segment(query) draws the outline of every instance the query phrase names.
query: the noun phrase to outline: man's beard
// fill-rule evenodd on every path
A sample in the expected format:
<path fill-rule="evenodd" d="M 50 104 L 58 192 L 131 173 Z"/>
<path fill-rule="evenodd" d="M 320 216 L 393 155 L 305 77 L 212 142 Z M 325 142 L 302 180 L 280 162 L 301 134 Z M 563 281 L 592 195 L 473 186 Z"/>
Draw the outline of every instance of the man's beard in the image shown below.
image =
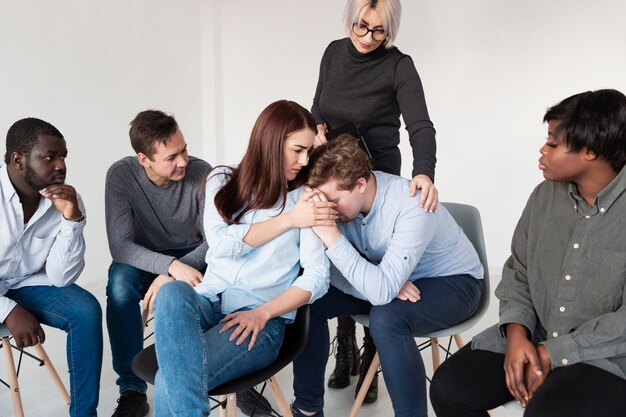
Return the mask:
<path fill-rule="evenodd" d="M 51 183 L 41 177 L 30 167 L 28 163 L 26 163 L 25 168 L 25 182 L 31 187 L 35 190 L 40 190 L 48 186 Z"/>

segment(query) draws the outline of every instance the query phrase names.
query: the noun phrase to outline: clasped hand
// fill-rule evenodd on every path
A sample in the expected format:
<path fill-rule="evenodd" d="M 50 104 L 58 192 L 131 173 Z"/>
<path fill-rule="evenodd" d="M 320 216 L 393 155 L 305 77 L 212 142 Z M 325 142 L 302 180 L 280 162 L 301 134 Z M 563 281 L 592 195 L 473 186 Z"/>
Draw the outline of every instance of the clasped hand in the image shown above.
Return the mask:
<path fill-rule="evenodd" d="M 509 341 L 504 363 L 505 378 L 507 387 L 515 399 L 525 408 L 530 400 L 549 375 L 551 368 L 551 362 L 549 354 L 546 348 L 542 345 L 536 347 L 526 338 L 516 338 Z"/>
<path fill-rule="evenodd" d="M 303 228 L 317 226 L 329 226 L 334 225 L 338 215 L 337 211 L 335 210 L 336 204 L 316 197 L 321 192 L 307 188 L 299 200 L 290 212 L 292 227 L 297 228 Z"/>

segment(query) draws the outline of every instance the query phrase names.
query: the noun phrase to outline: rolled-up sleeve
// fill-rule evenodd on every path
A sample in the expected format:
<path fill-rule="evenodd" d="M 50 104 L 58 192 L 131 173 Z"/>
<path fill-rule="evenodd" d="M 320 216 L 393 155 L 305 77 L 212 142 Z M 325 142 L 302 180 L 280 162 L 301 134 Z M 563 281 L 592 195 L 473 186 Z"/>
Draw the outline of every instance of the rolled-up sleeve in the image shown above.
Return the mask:
<path fill-rule="evenodd" d="M 4 296 L 0 296 L 0 323 L 4 323 L 4 322 L 6 318 L 12 310 L 17 304 L 17 303 L 9 298 Z"/>
<path fill-rule="evenodd" d="M 304 271 L 294 282 L 292 285 L 312 293 L 308 303 L 312 303 L 323 296 L 328 291 L 329 285 L 329 266 L 330 262 L 324 253 L 324 245 L 310 228 L 305 228 L 300 230 L 300 264 Z"/>

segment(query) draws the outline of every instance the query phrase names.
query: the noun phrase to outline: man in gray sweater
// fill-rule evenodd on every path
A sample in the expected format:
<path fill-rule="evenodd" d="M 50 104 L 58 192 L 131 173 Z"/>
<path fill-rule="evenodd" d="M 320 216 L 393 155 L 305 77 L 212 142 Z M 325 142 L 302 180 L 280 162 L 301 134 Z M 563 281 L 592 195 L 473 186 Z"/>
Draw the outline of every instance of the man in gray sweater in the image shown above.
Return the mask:
<path fill-rule="evenodd" d="M 185 139 L 174 118 L 160 111 L 149 110 L 139 113 L 131 123 L 129 134 L 136 156 L 128 156 L 114 163 L 108 171 L 106 179 L 105 200 L 107 236 L 113 261 L 108 272 L 106 320 L 110 339 L 114 369 L 119 376 L 117 383 L 121 394 L 113 417 L 144 417 L 149 409 L 146 397 L 146 383 L 136 376 L 131 369 L 131 360 L 143 347 L 142 323 L 139 301 L 145 299 L 151 307 L 159 287 L 169 280 L 182 280 L 194 286 L 202 281 L 207 245 L 202 234 L 201 209 L 203 205 L 204 185 L 210 165 L 203 160 L 188 156 Z"/>

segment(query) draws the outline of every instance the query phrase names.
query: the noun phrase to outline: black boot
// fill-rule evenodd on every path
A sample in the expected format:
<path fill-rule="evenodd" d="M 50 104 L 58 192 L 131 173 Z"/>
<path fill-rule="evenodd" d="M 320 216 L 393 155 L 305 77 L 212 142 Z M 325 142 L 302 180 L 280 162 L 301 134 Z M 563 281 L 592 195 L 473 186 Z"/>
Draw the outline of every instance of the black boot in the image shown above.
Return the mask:
<path fill-rule="evenodd" d="M 347 387 L 350 383 L 350 375 L 355 376 L 358 374 L 360 359 L 360 354 L 356 345 L 355 327 L 347 328 L 348 329 L 337 328 L 336 345 L 336 366 L 328 381 L 328 387 L 338 389 Z"/>
<path fill-rule="evenodd" d="M 358 381 L 355 392 L 355 397 L 359 391 L 373 359 L 376 353 L 376 348 L 371 337 L 365 336 L 363 340 L 363 353 L 361 357 L 361 363 Z M 364 399 L 364 403 L 372 403 L 376 401 L 378 397 L 378 373 L 376 373 Z"/>

